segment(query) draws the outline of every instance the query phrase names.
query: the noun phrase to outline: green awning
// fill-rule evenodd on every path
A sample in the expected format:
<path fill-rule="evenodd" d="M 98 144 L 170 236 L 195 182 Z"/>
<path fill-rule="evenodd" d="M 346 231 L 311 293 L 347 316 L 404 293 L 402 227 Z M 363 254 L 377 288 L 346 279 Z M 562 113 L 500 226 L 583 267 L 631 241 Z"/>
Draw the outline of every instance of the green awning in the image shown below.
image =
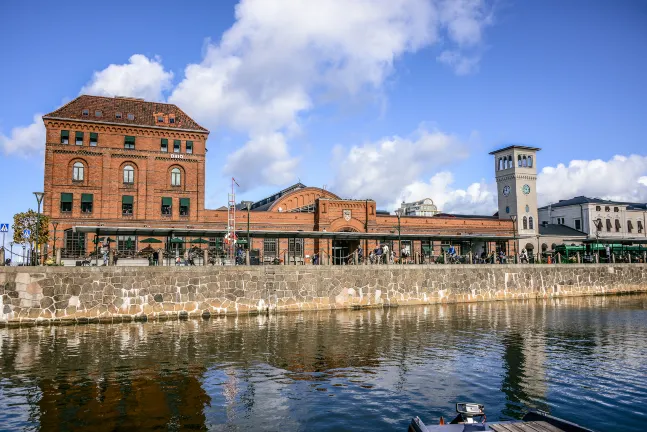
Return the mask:
<path fill-rule="evenodd" d="M 76 139 L 83 139 L 84 135 L 84 133 L 82 132 L 76 132 L 75 135 Z"/>
<path fill-rule="evenodd" d="M 98 133 L 91 132 L 90 135 L 90 139 L 94 141 L 98 140 Z"/>
<path fill-rule="evenodd" d="M 73 201 L 73 194 L 71 193 L 61 193 L 61 202 L 68 203 L 74 202 Z"/>
<path fill-rule="evenodd" d="M 167 206 L 172 206 L 172 198 L 170 197 L 162 197 L 162 205 Z"/>
<path fill-rule="evenodd" d="M 134 197 L 132 196 L 131 196 L 126 195 L 122 196 L 122 203 L 125 204 L 133 204 L 134 200 Z"/>
<path fill-rule="evenodd" d="M 247 244 L 247 239 L 237 239 L 236 242 L 236 244 L 241 245 Z"/>
<path fill-rule="evenodd" d="M 189 207 L 190 205 L 190 199 L 188 198 L 180 198 L 180 206 L 183 207 Z"/>
<path fill-rule="evenodd" d="M 162 241 L 154 238 L 147 238 L 139 241 L 141 242 L 139 243 L 162 243 Z"/>
<path fill-rule="evenodd" d="M 135 142 L 135 136 L 125 136 L 125 143 L 134 144 Z"/>
<path fill-rule="evenodd" d="M 161 145 L 164 146 L 168 146 L 168 140 L 169 139 L 163 138 L 161 140 Z"/>
<path fill-rule="evenodd" d="M 199 238 L 200 239 L 195 239 L 190 242 L 193 244 L 208 244 L 209 242 L 209 241 L 205 239 Z"/>
<path fill-rule="evenodd" d="M 190 149 L 192 150 L 193 145 L 193 141 L 186 141 L 186 145 L 187 153 Z"/>
<path fill-rule="evenodd" d="M 172 238 L 170 241 L 170 243 L 178 243 L 182 244 L 185 243 L 185 240 L 180 238 Z"/>
<path fill-rule="evenodd" d="M 93 201 L 93 194 L 82 194 L 81 198 L 81 202 L 84 203 L 92 203 Z"/>
<path fill-rule="evenodd" d="M 64 138 L 68 138 L 69 136 L 69 131 L 67 130 L 62 130 L 61 133 L 61 137 Z"/>

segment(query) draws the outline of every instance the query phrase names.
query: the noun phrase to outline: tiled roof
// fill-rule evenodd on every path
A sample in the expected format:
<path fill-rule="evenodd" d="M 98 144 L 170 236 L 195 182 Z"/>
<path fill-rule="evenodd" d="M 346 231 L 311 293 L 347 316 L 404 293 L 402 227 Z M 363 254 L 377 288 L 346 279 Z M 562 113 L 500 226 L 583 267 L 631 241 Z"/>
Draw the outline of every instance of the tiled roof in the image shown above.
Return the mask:
<path fill-rule="evenodd" d="M 175 105 L 156 102 L 149 102 L 142 99 L 119 97 L 110 97 L 82 95 L 58 109 L 44 116 L 44 118 L 72 119 L 86 121 L 94 121 L 124 125 L 132 125 L 139 126 L 173 128 L 203 132 L 210 132 L 201 126 Z M 175 118 L 175 123 L 157 123 L 156 114 L 163 114 L 168 120 L 168 115 L 172 114 Z M 135 116 L 133 120 L 128 119 L 129 112 Z M 95 111 L 101 111 L 101 117 L 95 116 Z M 89 111 L 88 115 L 82 115 L 85 108 Z M 116 118 L 117 112 L 121 112 L 121 118 Z"/>
<path fill-rule="evenodd" d="M 484 215 L 459 214 L 439 213 L 432 217 L 439 218 L 437 217 L 444 218 L 468 218 L 489 219 L 499 219 L 497 214 L 493 215 L 495 216 Z"/>
<path fill-rule="evenodd" d="M 566 236 L 575 237 L 587 237 L 587 234 L 581 231 L 572 228 L 565 225 L 557 224 L 539 224 L 539 234 L 543 236 L 549 236 L 568 237 Z"/>
<path fill-rule="evenodd" d="M 258 201 L 252 204 L 251 210 L 256 211 L 265 211 L 277 200 L 281 197 L 295 190 L 305 188 L 307 187 L 301 182 L 295 184 L 274 194 L 271 196 Z"/>

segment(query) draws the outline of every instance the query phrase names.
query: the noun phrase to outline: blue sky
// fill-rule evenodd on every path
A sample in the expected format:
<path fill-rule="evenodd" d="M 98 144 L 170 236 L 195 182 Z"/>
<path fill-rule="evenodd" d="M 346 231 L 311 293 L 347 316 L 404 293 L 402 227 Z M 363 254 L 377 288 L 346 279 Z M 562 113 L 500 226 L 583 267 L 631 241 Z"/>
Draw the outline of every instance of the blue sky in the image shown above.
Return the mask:
<path fill-rule="evenodd" d="M 82 93 L 135 96 L 176 103 L 211 131 L 208 146 L 207 203 L 211 209 L 225 204 L 229 177 L 235 176 L 241 185 L 239 199 L 259 199 L 300 179 L 305 185 L 326 186 L 344 197 L 377 199 L 380 208 L 392 209 L 399 201 L 432 197 L 445 212 L 490 213 L 496 210 L 496 192 L 489 150 L 515 142 L 544 148 L 538 157 L 540 201 L 545 202 L 582 194 L 647 202 L 647 83 L 647 2 L 640 0 L 599 1 L 371 0 L 291 1 L 287 0 L 197 1 L 188 6 L 172 1 L 140 2 L 114 0 L 107 3 L 31 1 L 5 4 L 0 35 L 4 58 L 0 74 L 0 166 L 4 175 L 4 204 L 0 209 L 0 222 L 11 222 L 14 213 L 36 206 L 31 192 L 43 189 L 43 127 L 38 117 Z"/>

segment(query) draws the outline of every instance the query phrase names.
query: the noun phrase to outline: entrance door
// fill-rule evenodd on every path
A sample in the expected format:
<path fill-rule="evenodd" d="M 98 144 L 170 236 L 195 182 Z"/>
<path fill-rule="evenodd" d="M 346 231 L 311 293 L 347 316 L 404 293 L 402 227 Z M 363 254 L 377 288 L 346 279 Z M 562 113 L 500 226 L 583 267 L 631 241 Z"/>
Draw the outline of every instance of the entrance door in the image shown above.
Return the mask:
<path fill-rule="evenodd" d="M 332 257 L 334 265 L 340 265 L 347 264 L 351 254 L 356 250 L 359 243 L 359 241 L 355 240 L 333 240 L 332 247 Z"/>

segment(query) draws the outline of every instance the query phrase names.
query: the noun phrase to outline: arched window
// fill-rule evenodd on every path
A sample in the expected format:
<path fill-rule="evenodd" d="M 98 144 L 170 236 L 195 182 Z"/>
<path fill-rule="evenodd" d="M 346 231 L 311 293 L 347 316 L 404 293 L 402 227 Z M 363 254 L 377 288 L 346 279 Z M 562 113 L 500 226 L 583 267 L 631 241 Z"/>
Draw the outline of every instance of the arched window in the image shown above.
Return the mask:
<path fill-rule="evenodd" d="M 84 179 L 84 165 L 80 162 L 75 162 L 73 166 L 73 181 L 83 181 Z"/>
<path fill-rule="evenodd" d="M 523 162 L 522 165 L 523 167 L 527 167 L 528 166 L 527 157 L 525 156 L 523 156 L 522 161 Z"/>
<path fill-rule="evenodd" d="M 181 172 L 179 168 L 173 168 L 171 171 L 171 185 L 174 186 L 180 186 L 181 184 Z"/>
<path fill-rule="evenodd" d="M 528 229 L 528 219 L 525 215 L 523 218 L 523 228 L 524 230 Z"/>
<path fill-rule="evenodd" d="M 532 162 L 533 157 L 532 156 L 528 156 L 528 167 L 532 167 L 533 161 Z"/>
<path fill-rule="evenodd" d="M 511 155 L 509 156 L 508 157 L 508 168 L 512 168 L 514 167 L 513 163 L 513 159 Z"/>
<path fill-rule="evenodd" d="M 130 165 L 126 165 L 123 170 L 123 182 L 126 184 L 133 184 L 134 182 L 134 168 Z"/>
<path fill-rule="evenodd" d="M 518 155 L 518 167 L 522 167 L 522 156 L 520 155 Z"/>
<path fill-rule="evenodd" d="M 529 219 L 529 229 L 534 229 L 534 221 L 532 216 L 530 216 Z"/>
<path fill-rule="evenodd" d="M 504 169 L 503 166 L 503 160 L 500 156 L 499 158 L 498 163 L 498 170 L 502 170 Z"/>
<path fill-rule="evenodd" d="M 541 246 L 542 252 L 546 252 L 548 249 L 548 245 L 545 243 L 544 242 Z"/>

